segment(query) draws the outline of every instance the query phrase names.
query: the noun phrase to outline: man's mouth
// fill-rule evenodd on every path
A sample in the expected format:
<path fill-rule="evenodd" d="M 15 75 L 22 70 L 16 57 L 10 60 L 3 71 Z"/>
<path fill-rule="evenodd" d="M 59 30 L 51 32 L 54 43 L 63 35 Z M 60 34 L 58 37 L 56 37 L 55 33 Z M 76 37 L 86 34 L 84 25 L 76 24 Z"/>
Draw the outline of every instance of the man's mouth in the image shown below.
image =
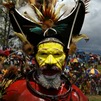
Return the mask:
<path fill-rule="evenodd" d="M 59 68 L 55 66 L 50 68 L 46 67 L 42 68 L 41 71 L 43 75 L 48 76 L 50 76 L 53 77 L 51 76 L 55 77 L 53 76 L 62 72 L 60 71 L 62 70 L 58 69 Z"/>

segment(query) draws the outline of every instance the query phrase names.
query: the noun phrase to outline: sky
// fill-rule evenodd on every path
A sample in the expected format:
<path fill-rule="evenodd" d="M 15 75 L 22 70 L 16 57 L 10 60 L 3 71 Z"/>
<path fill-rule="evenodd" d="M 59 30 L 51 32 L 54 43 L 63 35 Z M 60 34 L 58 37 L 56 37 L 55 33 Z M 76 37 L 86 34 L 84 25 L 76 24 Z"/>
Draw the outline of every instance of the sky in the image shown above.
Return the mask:
<path fill-rule="evenodd" d="M 80 33 L 82 34 L 83 33 L 87 35 L 88 35 L 88 36 L 90 40 L 87 42 L 84 40 L 82 40 L 79 42 L 77 44 L 78 49 L 85 50 L 83 51 L 88 51 L 96 53 L 101 53 L 101 0 L 91 0 L 89 3 L 88 9 L 89 13 L 85 15 L 85 18 L 84 23 L 82 29 Z"/>

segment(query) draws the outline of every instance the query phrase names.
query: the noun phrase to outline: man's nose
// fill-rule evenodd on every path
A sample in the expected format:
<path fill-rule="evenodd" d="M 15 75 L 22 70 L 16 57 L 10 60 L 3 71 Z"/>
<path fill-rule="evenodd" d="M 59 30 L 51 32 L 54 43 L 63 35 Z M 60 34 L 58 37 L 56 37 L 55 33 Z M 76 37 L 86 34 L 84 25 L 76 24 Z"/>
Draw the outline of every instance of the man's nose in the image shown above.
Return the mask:
<path fill-rule="evenodd" d="M 45 64 L 50 64 L 48 65 L 56 64 L 56 59 L 50 54 L 46 59 Z"/>

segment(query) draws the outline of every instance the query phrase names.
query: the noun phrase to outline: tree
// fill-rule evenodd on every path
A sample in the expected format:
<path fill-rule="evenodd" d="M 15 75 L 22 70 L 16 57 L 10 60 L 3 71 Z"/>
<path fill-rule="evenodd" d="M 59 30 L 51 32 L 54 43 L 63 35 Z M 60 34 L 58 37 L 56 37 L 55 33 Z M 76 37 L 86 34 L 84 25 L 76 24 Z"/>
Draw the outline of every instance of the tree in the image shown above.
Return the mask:
<path fill-rule="evenodd" d="M 14 35 L 13 35 L 13 30 L 11 24 L 10 24 L 10 19 L 9 19 L 9 16 L 7 10 L 2 5 L 0 5 L 0 47 L 2 47 L 4 49 L 5 47 L 12 47 L 13 45 L 15 48 L 16 46 L 14 46 L 14 40 L 16 40 L 16 39 L 18 40 L 16 37 L 14 37 Z M 0 0 L 0 4 L 3 4 L 1 3 L 1 0 Z M 15 38 L 16 38 L 16 39 Z M 17 48 L 18 48 L 18 47 Z"/>
<path fill-rule="evenodd" d="M 1 39 L 0 45 L 3 46 L 8 46 L 8 39 L 9 41 L 8 37 L 9 39 L 10 29 L 10 23 L 9 19 L 8 14 L 2 5 L 0 5 L 1 6 L 0 9 L 0 20 L 1 24 L 0 29 L 0 41 Z"/>

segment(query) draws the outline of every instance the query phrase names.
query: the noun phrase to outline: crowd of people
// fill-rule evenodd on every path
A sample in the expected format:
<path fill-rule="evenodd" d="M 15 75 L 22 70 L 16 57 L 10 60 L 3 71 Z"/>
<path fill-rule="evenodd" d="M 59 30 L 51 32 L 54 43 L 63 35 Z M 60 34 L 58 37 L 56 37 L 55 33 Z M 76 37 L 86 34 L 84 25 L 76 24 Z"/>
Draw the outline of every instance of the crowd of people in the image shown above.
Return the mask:
<path fill-rule="evenodd" d="M 95 95 L 93 94 L 97 95 L 96 94 L 100 95 L 101 93 L 101 70 L 100 72 L 101 64 L 101 56 L 98 54 L 88 53 L 90 54 L 85 54 L 85 52 L 81 53 L 83 54 L 77 52 L 74 56 L 70 56 L 68 60 L 69 72 L 71 76 L 72 74 L 72 82 L 76 84 L 74 85 L 76 85 L 86 94 Z"/>

